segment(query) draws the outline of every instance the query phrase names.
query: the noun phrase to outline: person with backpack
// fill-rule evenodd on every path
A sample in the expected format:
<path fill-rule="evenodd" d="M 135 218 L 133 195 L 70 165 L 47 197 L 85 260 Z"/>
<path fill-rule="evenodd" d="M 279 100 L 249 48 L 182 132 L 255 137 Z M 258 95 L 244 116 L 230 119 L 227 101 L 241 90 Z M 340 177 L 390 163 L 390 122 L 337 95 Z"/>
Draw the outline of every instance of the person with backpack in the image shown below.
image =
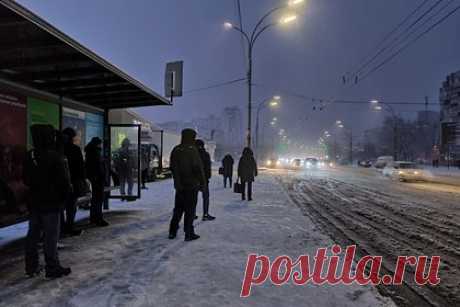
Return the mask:
<path fill-rule="evenodd" d="M 59 153 L 56 148 L 56 132 L 52 125 L 32 125 L 31 130 L 33 149 L 28 152 L 24 168 L 24 182 L 31 190 L 27 201 L 29 212 L 29 227 L 27 235 L 25 253 L 25 269 L 27 276 L 33 277 L 41 273 L 39 262 L 38 245 L 43 232 L 44 238 L 43 250 L 45 257 L 45 264 L 46 278 L 58 278 L 71 274 L 71 268 L 62 267 L 59 261 L 57 247 L 60 234 L 60 223 L 61 213 L 72 189 L 67 161 L 65 156 Z"/>

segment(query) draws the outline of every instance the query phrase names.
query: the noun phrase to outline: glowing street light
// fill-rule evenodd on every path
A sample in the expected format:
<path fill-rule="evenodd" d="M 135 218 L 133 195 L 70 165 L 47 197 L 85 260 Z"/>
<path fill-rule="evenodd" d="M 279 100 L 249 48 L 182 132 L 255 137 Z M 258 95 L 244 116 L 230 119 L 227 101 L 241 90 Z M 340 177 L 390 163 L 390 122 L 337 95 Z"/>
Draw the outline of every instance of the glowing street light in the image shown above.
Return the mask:
<path fill-rule="evenodd" d="M 369 102 L 373 104 L 378 104 L 379 102 L 379 100 L 375 99 L 374 99 Z"/>
<path fill-rule="evenodd" d="M 341 125 L 342 123 L 342 121 L 341 120 L 337 120 L 336 123 L 337 125 Z"/>
<path fill-rule="evenodd" d="M 382 106 L 375 106 L 374 110 L 375 109 L 377 111 L 381 111 L 382 110 Z"/>
<path fill-rule="evenodd" d="M 281 96 L 274 96 L 263 100 L 257 105 L 256 122 L 255 141 L 256 155 L 258 154 L 259 142 L 259 122 L 260 114 L 263 109 L 267 107 L 273 108 L 277 108 L 280 104 L 281 100 Z"/>
<path fill-rule="evenodd" d="M 280 24 L 287 24 L 296 20 L 297 18 L 297 16 L 295 15 L 291 15 L 283 17 L 279 20 Z"/>
<path fill-rule="evenodd" d="M 304 2 L 304 0 L 290 0 L 288 3 L 289 6 L 295 6 Z"/>
<path fill-rule="evenodd" d="M 295 15 L 287 15 L 283 17 L 277 22 L 272 22 L 270 23 L 266 22 L 273 14 L 281 10 L 289 9 L 291 7 L 296 6 L 305 1 L 303 0 L 288 0 L 285 4 L 274 8 L 269 11 L 257 22 L 251 32 L 247 32 L 243 29 L 229 22 L 224 23 L 224 28 L 234 30 L 241 35 L 247 44 L 248 52 L 247 54 L 248 58 L 247 80 L 248 96 L 248 117 L 247 115 L 248 122 L 246 139 L 247 137 L 247 146 L 250 147 L 252 146 L 252 92 L 253 83 L 252 85 L 253 73 L 253 52 L 255 44 L 259 37 L 267 30 L 280 24 L 286 24 L 295 21 L 298 17 Z"/>

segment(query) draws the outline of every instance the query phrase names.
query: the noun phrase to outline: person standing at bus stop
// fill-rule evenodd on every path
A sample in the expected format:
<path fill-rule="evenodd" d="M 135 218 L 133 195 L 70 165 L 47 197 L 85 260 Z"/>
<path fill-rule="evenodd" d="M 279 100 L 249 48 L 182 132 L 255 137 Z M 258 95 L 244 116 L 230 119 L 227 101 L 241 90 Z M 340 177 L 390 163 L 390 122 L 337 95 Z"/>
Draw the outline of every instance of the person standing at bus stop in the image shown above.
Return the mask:
<path fill-rule="evenodd" d="M 44 236 L 43 251 L 45 255 L 45 269 L 47 278 L 59 278 L 70 274 L 72 269 L 63 267 L 59 263 L 57 246 L 60 233 L 60 220 L 63 207 L 71 192 L 70 176 L 65 156 L 56 150 L 56 130 L 50 125 L 32 125 L 31 130 L 33 148 L 27 155 L 24 171 L 24 182 L 30 189 L 30 194 L 27 201 L 29 212 L 29 227 L 27 235 L 25 254 L 25 269 L 27 276 L 32 277 L 40 274 L 41 269 L 39 263 L 38 244 L 43 233 Z"/>
<path fill-rule="evenodd" d="M 78 197 L 82 196 L 85 192 L 86 184 L 85 167 L 81 148 L 75 144 L 77 141 L 77 133 L 73 128 L 67 127 L 62 132 L 64 139 L 64 153 L 68 162 L 73 190 L 66 203 L 65 212 L 65 221 L 63 228 L 64 233 L 70 236 L 77 236 L 81 234 L 82 230 L 75 229 L 74 225 L 77 208 L 77 203 Z"/>
<path fill-rule="evenodd" d="M 184 223 L 185 241 L 191 241 L 201 238 L 194 231 L 193 223 L 195 215 L 198 195 L 198 191 L 206 184 L 203 167 L 198 151 L 195 145 L 196 132 L 192 129 L 184 129 L 182 132 L 181 143 L 175 147 L 171 153 L 170 162 L 170 168 L 172 172 L 176 192 L 175 197 L 175 204 L 173 214 L 170 225 L 169 234 L 169 239 L 175 239 L 180 221 L 184 214 Z"/>
<path fill-rule="evenodd" d="M 209 187 L 209 181 L 211 177 L 211 159 L 209 154 L 206 150 L 204 140 L 198 139 L 195 143 L 197 147 L 203 167 L 204 172 L 206 181 L 206 184 L 202 186 L 201 193 L 202 191 L 203 205 L 203 214 L 202 221 L 210 221 L 215 219 L 215 217 L 209 214 L 209 204 L 210 200 Z"/>
<path fill-rule="evenodd" d="M 234 161 L 233 157 L 229 154 L 228 154 L 223 158 L 222 162 L 223 174 L 224 188 L 226 188 L 227 184 L 227 179 L 229 182 L 230 188 L 232 188 L 233 171 Z"/>
<path fill-rule="evenodd" d="M 85 165 L 87 177 L 91 183 L 92 191 L 90 214 L 90 222 L 100 227 L 104 227 L 110 224 L 103 219 L 103 212 L 104 192 L 106 172 L 105 171 L 105 166 L 102 157 L 102 140 L 98 137 L 93 137 L 85 148 Z"/>
<path fill-rule="evenodd" d="M 246 186 L 247 190 L 248 201 L 252 201 L 252 183 L 254 182 L 255 178 L 258 174 L 257 165 L 253 152 L 249 147 L 244 148 L 244 149 L 238 165 L 238 176 L 241 180 L 242 190 L 242 200 L 246 200 Z"/>
<path fill-rule="evenodd" d="M 134 183 L 133 172 L 135 168 L 135 160 L 130 150 L 131 143 L 128 138 L 124 138 L 121 144 L 121 148 L 117 152 L 114 159 L 115 168 L 119 177 L 120 185 L 120 193 L 123 200 L 131 200 L 133 193 L 133 185 Z M 127 196 L 126 195 L 126 185 L 128 185 Z"/>

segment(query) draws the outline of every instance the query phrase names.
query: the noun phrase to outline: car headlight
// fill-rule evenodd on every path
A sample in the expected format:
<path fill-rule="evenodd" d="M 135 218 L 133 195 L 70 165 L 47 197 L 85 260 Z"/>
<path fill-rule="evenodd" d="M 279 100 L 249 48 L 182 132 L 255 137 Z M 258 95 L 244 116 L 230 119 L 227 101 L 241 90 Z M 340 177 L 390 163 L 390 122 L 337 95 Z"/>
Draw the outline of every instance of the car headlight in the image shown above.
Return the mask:
<path fill-rule="evenodd" d="M 403 171 L 399 171 L 398 173 L 399 175 L 403 175 L 405 173 Z"/>
<path fill-rule="evenodd" d="M 418 171 L 414 171 L 414 175 L 418 175 L 420 173 Z"/>
<path fill-rule="evenodd" d="M 334 167 L 334 164 L 333 163 L 329 163 L 329 167 Z"/>
<path fill-rule="evenodd" d="M 277 166 L 280 166 L 281 165 L 281 161 L 279 159 L 276 163 Z"/>
<path fill-rule="evenodd" d="M 272 161 L 271 160 L 267 160 L 266 163 L 267 166 L 271 166 L 272 165 Z"/>

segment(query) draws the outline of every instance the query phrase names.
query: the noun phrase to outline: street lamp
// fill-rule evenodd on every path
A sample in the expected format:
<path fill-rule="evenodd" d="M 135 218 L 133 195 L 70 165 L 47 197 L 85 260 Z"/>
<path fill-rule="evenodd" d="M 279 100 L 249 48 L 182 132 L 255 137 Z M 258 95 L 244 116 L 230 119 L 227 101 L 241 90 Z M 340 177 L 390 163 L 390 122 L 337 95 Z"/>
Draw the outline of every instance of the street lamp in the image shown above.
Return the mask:
<path fill-rule="evenodd" d="M 353 164 L 353 133 L 351 125 L 349 129 L 349 147 L 350 164 Z M 342 121 L 337 121 L 338 125 L 337 123 L 338 128 L 343 129 L 345 128 Z"/>
<path fill-rule="evenodd" d="M 373 100 L 372 99 L 371 104 L 375 105 L 374 110 L 378 111 L 382 111 L 384 109 L 392 116 L 393 122 L 393 157 L 394 161 L 396 161 L 398 157 L 398 142 L 397 131 L 398 129 L 397 124 L 398 118 L 394 109 L 391 105 L 377 100 Z"/>
<path fill-rule="evenodd" d="M 263 23 L 272 15 L 276 12 L 287 8 L 291 8 L 301 4 L 305 0 L 291 0 L 286 3 L 288 4 L 278 7 L 276 7 L 268 11 L 257 23 L 253 30 L 249 33 L 229 22 L 225 22 L 224 25 L 226 29 L 232 29 L 238 32 L 243 36 L 247 43 L 248 49 L 248 66 L 247 73 L 248 95 L 248 117 L 247 140 L 247 146 L 251 148 L 252 112 L 252 87 L 253 65 L 253 52 L 254 46 L 257 40 L 263 32 L 272 27 L 278 25 L 285 25 L 296 20 L 298 16 L 292 15 L 288 15 L 283 17 L 277 22 L 266 24 Z"/>
<path fill-rule="evenodd" d="M 259 143 L 259 118 L 261 110 L 267 107 L 268 106 L 272 108 L 278 107 L 280 102 L 281 98 L 280 96 L 273 96 L 262 101 L 257 105 L 256 122 L 256 156 L 258 155 Z"/>

